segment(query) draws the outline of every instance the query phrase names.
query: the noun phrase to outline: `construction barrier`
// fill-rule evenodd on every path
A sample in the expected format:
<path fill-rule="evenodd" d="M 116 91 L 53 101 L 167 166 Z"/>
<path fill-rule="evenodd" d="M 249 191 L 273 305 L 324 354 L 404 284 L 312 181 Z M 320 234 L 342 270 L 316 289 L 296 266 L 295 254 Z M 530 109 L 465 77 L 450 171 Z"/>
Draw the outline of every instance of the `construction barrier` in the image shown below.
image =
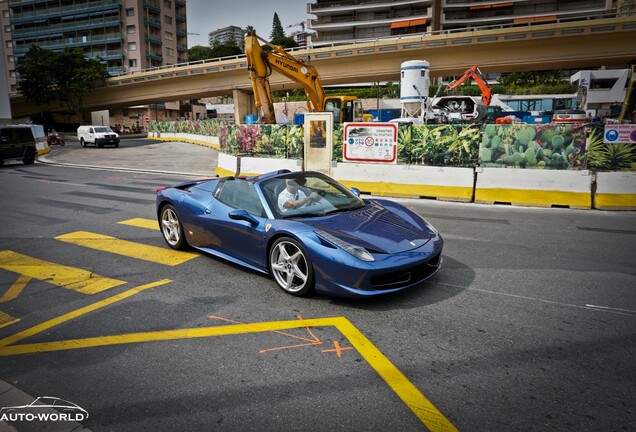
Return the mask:
<path fill-rule="evenodd" d="M 573 170 L 569 171 L 532 169 L 477 168 L 477 179 L 475 187 L 475 202 L 491 204 L 496 203 L 503 203 L 517 205 L 550 207 L 555 206 L 563 206 L 588 209 L 592 208 L 592 176 L 588 170 L 577 171 Z"/>
<path fill-rule="evenodd" d="M 594 208 L 606 210 L 636 210 L 636 172 L 624 171 L 626 172 L 600 172 L 596 174 L 596 190 L 594 196 Z"/>
<path fill-rule="evenodd" d="M 473 195 L 474 173 L 473 168 L 460 168 L 438 167 L 415 165 L 358 164 L 350 163 L 339 163 L 332 170 L 332 176 L 337 180 L 348 187 L 356 187 L 366 193 L 385 196 L 392 196 L 432 198 L 446 200 L 470 202 Z"/>
<path fill-rule="evenodd" d="M 263 158 L 243 156 L 234 156 L 219 152 L 217 167 L 214 171 L 220 176 L 226 176 L 238 174 L 244 176 L 252 176 L 283 169 L 287 169 L 291 171 L 297 171 L 302 169 L 302 160 L 292 159 L 268 158 Z"/>

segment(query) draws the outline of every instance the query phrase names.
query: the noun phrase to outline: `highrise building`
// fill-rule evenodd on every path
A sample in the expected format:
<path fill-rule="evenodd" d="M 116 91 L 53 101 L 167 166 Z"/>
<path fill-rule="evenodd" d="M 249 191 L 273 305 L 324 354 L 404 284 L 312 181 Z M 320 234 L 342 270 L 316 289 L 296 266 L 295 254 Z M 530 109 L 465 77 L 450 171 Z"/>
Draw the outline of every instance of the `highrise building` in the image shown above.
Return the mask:
<path fill-rule="evenodd" d="M 408 34 L 430 33 L 442 30 L 455 30 L 496 25 L 526 25 L 530 22 L 556 22 L 561 20 L 582 19 L 610 14 L 616 15 L 618 3 L 625 3 L 627 0 L 517 0 L 513 1 L 497 0 L 362 0 L 348 1 L 316 0 L 307 4 L 307 13 L 315 15 L 315 19 L 309 20 L 309 29 L 316 32 L 309 45 L 316 47 L 338 43 L 351 43 L 355 41 Z"/>
<path fill-rule="evenodd" d="M 216 42 L 223 44 L 227 43 L 229 40 L 233 40 L 238 46 L 245 37 L 245 30 L 239 27 L 231 25 L 223 28 L 218 29 L 208 33 L 208 38 L 209 46 L 211 46 Z"/>
<path fill-rule="evenodd" d="M 114 74 L 187 61 L 186 0 L 13 0 L 0 3 L 3 46 L 5 50 L 4 62 L 9 78 L 10 91 L 15 91 L 15 66 L 33 44 L 49 50 L 60 51 L 66 47 L 83 49 L 87 56 L 102 59 L 106 64 L 110 73 Z"/>
<path fill-rule="evenodd" d="M 4 52 L 0 67 L 5 68 L 8 79 L 9 93 L 16 93 L 16 66 L 33 44 L 47 50 L 60 51 L 66 48 L 81 48 L 87 56 L 101 59 L 112 75 L 142 70 L 147 68 L 186 62 L 188 56 L 187 35 L 186 0 L 13 0 L 0 2 L 0 14 L 1 36 Z M 110 113 L 116 117 L 112 124 L 136 124 L 150 114 L 146 106 Z M 180 103 L 168 102 L 152 106 L 153 118 L 157 118 L 159 109 L 164 117 L 178 117 Z"/>

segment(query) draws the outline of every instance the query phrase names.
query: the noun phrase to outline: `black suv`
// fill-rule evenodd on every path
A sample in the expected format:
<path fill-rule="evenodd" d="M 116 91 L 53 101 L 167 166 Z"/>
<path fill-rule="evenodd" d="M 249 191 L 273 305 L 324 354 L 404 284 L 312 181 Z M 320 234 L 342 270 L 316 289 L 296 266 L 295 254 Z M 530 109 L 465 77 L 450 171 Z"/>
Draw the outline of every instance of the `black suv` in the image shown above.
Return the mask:
<path fill-rule="evenodd" d="M 0 166 L 5 160 L 12 159 L 21 159 L 24 164 L 33 164 L 36 156 L 36 144 L 34 136 L 30 126 L 0 126 Z"/>

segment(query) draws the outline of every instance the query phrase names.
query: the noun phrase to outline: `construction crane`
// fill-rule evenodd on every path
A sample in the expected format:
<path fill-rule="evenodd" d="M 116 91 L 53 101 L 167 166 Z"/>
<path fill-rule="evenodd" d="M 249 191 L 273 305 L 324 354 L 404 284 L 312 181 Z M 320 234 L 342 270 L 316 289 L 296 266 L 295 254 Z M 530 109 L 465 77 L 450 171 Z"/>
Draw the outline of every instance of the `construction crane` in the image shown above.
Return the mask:
<path fill-rule="evenodd" d="M 286 28 L 296 27 L 299 26 L 301 27 L 301 31 L 305 32 L 305 25 L 306 25 L 304 21 L 301 21 L 301 22 L 288 25 L 287 24 Z"/>

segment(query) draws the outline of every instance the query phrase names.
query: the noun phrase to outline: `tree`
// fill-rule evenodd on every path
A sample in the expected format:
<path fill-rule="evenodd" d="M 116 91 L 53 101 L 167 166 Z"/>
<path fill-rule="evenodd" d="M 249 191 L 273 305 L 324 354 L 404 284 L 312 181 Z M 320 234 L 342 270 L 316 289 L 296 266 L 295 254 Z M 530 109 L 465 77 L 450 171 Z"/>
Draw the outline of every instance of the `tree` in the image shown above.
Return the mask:
<path fill-rule="evenodd" d="M 270 37 L 271 40 L 274 40 L 287 37 L 286 36 L 280 20 L 276 12 L 274 14 L 272 26 L 272 31 Z"/>
<path fill-rule="evenodd" d="M 214 42 L 211 51 L 211 58 L 215 58 L 233 56 L 239 55 L 243 53 L 242 49 L 237 45 L 233 38 L 222 44 L 217 41 Z"/>
<path fill-rule="evenodd" d="M 78 115 L 80 124 L 83 120 L 83 98 L 84 94 L 98 87 L 108 76 L 107 68 L 98 59 L 88 58 L 81 49 L 74 49 L 66 48 L 60 52 L 49 51 L 33 45 L 20 61 L 16 69 L 19 75 L 18 84 L 18 91 L 28 100 L 38 105 L 43 105 L 57 100 L 61 106 L 72 111 Z"/>
<path fill-rule="evenodd" d="M 203 60 L 207 59 L 212 58 L 212 48 L 200 45 L 196 45 L 188 49 L 188 61 L 194 61 Z"/>
<path fill-rule="evenodd" d="M 284 48 L 292 48 L 297 47 L 299 46 L 297 42 L 292 38 L 288 37 L 282 37 L 284 38 L 279 38 L 273 39 L 269 42 L 273 45 L 278 45 L 283 47 Z"/>

